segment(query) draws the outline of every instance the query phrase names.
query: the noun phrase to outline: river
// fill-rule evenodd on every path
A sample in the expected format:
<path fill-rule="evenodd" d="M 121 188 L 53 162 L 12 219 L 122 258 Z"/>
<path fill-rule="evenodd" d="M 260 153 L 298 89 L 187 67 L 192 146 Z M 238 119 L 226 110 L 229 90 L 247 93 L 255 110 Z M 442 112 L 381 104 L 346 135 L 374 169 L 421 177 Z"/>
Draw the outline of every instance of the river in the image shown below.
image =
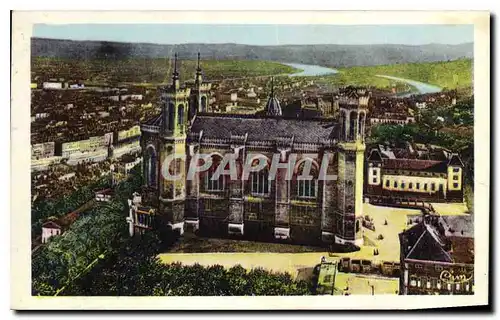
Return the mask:
<path fill-rule="evenodd" d="M 292 76 L 322 76 L 326 75 L 337 74 L 338 70 L 330 68 L 317 65 L 311 65 L 305 64 L 295 63 L 279 62 L 297 69 L 301 69 L 302 71 L 295 73 L 289 75 Z M 429 84 L 421 82 L 415 80 L 407 79 L 386 75 L 377 75 L 375 76 L 393 80 L 395 81 L 404 82 L 416 88 L 420 94 L 432 93 L 441 92 L 442 88 Z M 414 93 L 408 93 L 403 96 L 408 96 Z"/>
<path fill-rule="evenodd" d="M 384 75 L 375 75 L 378 77 L 384 78 L 401 82 L 404 82 L 414 87 L 418 90 L 419 93 L 423 94 L 430 93 L 434 93 L 441 92 L 442 88 L 429 84 L 409 79 L 406 79 L 392 76 Z M 412 94 L 410 94 L 405 94 L 405 96 L 408 96 Z"/>
<path fill-rule="evenodd" d="M 302 71 L 295 73 L 289 75 L 292 76 L 298 76 L 300 77 L 305 76 L 303 77 L 310 76 L 320 76 L 339 73 L 338 72 L 338 71 L 334 69 L 317 65 L 309 65 L 305 64 L 293 63 L 279 62 L 282 64 L 290 66 L 297 69 L 301 69 Z"/>

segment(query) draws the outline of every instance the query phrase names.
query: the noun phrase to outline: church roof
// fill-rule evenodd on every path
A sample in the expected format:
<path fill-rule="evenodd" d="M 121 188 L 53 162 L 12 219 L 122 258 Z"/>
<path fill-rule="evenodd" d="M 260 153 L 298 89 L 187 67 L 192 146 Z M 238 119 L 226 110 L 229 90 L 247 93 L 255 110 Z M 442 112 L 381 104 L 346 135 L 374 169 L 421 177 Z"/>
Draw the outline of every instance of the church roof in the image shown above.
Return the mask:
<path fill-rule="evenodd" d="M 473 220 L 472 216 L 428 216 L 411 228 L 399 234 L 402 249 L 401 254 L 404 259 L 464 263 L 473 263 L 474 257 Z"/>
<path fill-rule="evenodd" d="M 161 113 L 153 117 L 148 120 L 147 120 L 142 124 L 146 125 L 155 126 L 161 127 L 162 123 L 162 118 L 163 118 Z"/>
<path fill-rule="evenodd" d="M 332 121 L 327 121 L 319 119 L 300 120 L 293 118 L 282 118 L 233 115 L 204 115 L 200 114 L 195 119 L 191 128 L 191 132 L 199 133 L 203 130 L 203 137 L 224 139 L 231 138 L 232 135 L 238 135 L 243 136 L 248 134 L 247 141 L 266 140 L 272 140 L 278 137 L 294 137 L 294 142 L 309 142 L 313 143 L 337 138 L 336 130 L 338 126 L 332 125 Z"/>

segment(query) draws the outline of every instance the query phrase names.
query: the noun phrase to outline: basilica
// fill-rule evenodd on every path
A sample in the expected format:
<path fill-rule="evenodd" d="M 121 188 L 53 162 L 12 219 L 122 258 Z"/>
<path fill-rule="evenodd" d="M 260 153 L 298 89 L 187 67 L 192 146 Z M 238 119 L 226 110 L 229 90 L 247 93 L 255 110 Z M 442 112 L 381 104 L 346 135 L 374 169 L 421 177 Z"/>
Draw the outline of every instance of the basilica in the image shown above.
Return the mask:
<path fill-rule="evenodd" d="M 132 228 L 131 233 L 154 227 L 155 222 L 165 224 L 181 233 L 192 232 L 206 236 L 223 237 L 227 236 L 247 239 L 274 240 L 305 244 L 349 244 L 362 245 L 363 190 L 365 123 L 367 112 L 366 99 L 355 97 L 340 97 L 338 119 L 326 118 L 302 119 L 284 116 L 280 103 L 272 89 L 264 111 L 254 115 L 238 115 L 215 113 L 210 111 L 211 84 L 203 81 L 199 54 L 194 84 L 189 87 L 180 84 L 176 55 L 171 85 L 160 88 L 161 96 L 161 113 L 141 125 L 141 144 L 143 155 L 143 170 L 144 182 L 141 192 L 131 204 L 130 217 Z M 257 161 L 263 158 L 267 164 L 261 171 L 251 173 L 247 180 L 242 178 L 242 170 L 237 170 L 238 180 L 222 174 L 218 179 L 211 179 L 216 167 L 227 153 L 237 155 L 236 166 L 240 169 L 246 160 Z M 292 179 L 286 179 L 279 168 L 275 179 L 269 179 L 269 167 L 275 154 L 280 154 L 280 161 L 287 162 L 292 153 L 296 158 Z M 190 179 L 186 179 L 187 165 L 196 153 L 209 154 L 212 158 L 212 167 Z M 167 180 L 162 173 L 162 165 L 166 157 L 176 157 L 168 168 L 169 172 L 184 178 L 179 180 Z M 337 178 L 329 180 L 318 179 L 322 161 L 328 161 L 327 174 Z M 306 166 L 313 179 L 297 179 Z M 249 160 L 254 154 L 259 155 Z"/>

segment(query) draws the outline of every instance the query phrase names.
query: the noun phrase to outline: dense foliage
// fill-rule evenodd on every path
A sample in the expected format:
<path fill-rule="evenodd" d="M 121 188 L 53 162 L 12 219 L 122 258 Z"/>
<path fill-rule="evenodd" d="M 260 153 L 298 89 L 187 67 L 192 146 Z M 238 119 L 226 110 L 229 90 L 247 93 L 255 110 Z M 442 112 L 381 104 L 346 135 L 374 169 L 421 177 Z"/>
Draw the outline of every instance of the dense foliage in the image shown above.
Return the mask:
<path fill-rule="evenodd" d="M 154 246 L 160 246 L 158 241 L 151 232 L 141 238 L 135 238 L 124 244 L 119 252 L 75 282 L 65 291 L 63 295 L 134 296 L 203 296 L 226 295 L 304 295 L 311 294 L 311 289 L 308 283 L 300 281 L 296 283 L 288 273 L 272 273 L 259 268 L 248 271 L 238 265 L 226 270 L 220 265 L 205 267 L 200 265 L 186 266 L 179 264 L 163 264 L 156 257 Z"/>
<path fill-rule="evenodd" d="M 94 295 L 101 296 L 118 295 L 122 296 L 204 295 L 302 295 L 311 294 L 311 286 L 306 282 L 295 282 L 288 273 L 274 273 L 259 269 L 248 271 L 240 266 L 226 269 L 219 265 L 204 267 L 199 265 L 185 266 L 178 264 L 164 265 L 157 257 L 158 253 L 173 244 L 178 236 L 166 227 L 131 238 L 129 237 L 125 217 L 127 210 L 126 200 L 140 185 L 141 180 L 140 173 L 135 171 L 128 180 L 116 186 L 114 197 L 111 202 L 94 207 L 72 225 L 70 229 L 61 236 L 53 238 L 33 256 L 32 271 L 33 278 L 32 289 L 34 295 Z"/>
<path fill-rule="evenodd" d="M 55 200 L 51 199 L 37 198 L 32 204 L 31 215 L 32 229 L 32 237 L 34 238 L 41 234 L 41 226 L 45 220 L 50 217 L 54 217 L 58 218 L 77 209 L 94 198 L 94 190 L 103 188 L 109 186 L 109 177 L 105 177 L 100 179 L 94 183 L 80 188 L 67 197 L 63 197 Z"/>
<path fill-rule="evenodd" d="M 32 284 L 33 294 L 52 295 L 93 266 L 108 254 L 111 249 L 127 239 L 127 225 L 125 219 L 127 211 L 127 200 L 131 193 L 139 188 L 141 179 L 138 166 L 129 178 L 116 186 L 114 199 L 107 203 L 100 203 L 82 214 L 80 218 L 71 225 L 69 229 L 61 236 L 51 238 L 48 243 L 35 253 L 32 259 Z M 79 198 L 82 191 L 78 190 Z M 76 197 L 72 195 L 68 198 Z"/>

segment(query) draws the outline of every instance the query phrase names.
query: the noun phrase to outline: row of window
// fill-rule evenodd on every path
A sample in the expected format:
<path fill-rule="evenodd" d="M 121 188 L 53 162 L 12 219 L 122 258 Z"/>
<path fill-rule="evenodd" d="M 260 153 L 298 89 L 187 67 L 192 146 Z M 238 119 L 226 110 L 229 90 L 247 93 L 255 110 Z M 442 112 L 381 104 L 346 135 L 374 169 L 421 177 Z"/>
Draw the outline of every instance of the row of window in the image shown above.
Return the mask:
<path fill-rule="evenodd" d="M 387 174 L 413 176 L 428 176 L 441 177 L 445 178 L 447 174 L 443 173 L 426 172 L 414 171 L 410 171 L 392 170 L 384 170 L 384 173 Z M 376 176 L 376 169 L 372 169 L 372 174 Z"/>
<path fill-rule="evenodd" d="M 429 176 L 446 177 L 446 174 L 444 173 L 423 172 L 415 171 L 411 171 L 391 170 L 384 170 L 385 173 L 388 174 L 404 175 L 411 176 L 415 175 L 416 176 Z M 377 175 L 377 169 L 379 168 L 375 168 L 371 170 L 373 175 Z M 458 173 L 460 172 L 460 168 L 453 168 L 453 173 Z"/>
<path fill-rule="evenodd" d="M 441 271 L 445 268 L 443 266 L 439 265 L 435 265 L 435 270 L 437 271 Z M 415 264 L 415 268 L 418 269 L 424 269 L 424 265 L 420 264 Z M 458 270 L 461 272 L 466 272 L 469 270 L 465 267 L 463 267 Z"/>
<path fill-rule="evenodd" d="M 454 288 L 457 292 L 462 290 L 468 292 L 472 289 L 470 283 L 457 283 L 453 284 L 449 283 L 444 283 L 438 279 L 433 279 L 412 277 L 410 280 L 410 286 L 415 287 L 429 289 L 439 289 L 437 290 L 445 289 L 451 292 Z"/>
<path fill-rule="evenodd" d="M 430 189 L 428 189 L 429 185 L 428 183 L 423 183 L 423 188 L 422 190 L 427 191 L 436 191 L 436 183 L 431 183 L 430 185 Z M 417 182 L 416 184 L 415 182 L 415 190 L 421 190 L 421 185 L 421 183 Z M 385 187 L 389 188 L 391 184 L 391 180 L 386 180 L 385 183 Z M 407 186 L 403 180 L 400 185 L 400 188 L 404 189 Z M 408 189 L 413 189 L 414 185 L 411 181 L 408 185 Z M 398 188 L 398 184 L 399 185 L 397 181 L 393 181 L 393 186 L 394 188 Z"/>
<path fill-rule="evenodd" d="M 265 169 L 261 171 L 251 173 L 250 178 L 250 190 L 251 194 L 261 196 L 270 194 L 271 190 L 271 183 L 268 178 L 268 173 Z M 315 198 L 317 195 L 317 180 L 297 180 L 297 196 L 305 198 Z M 214 172 L 212 169 L 205 176 L 205 190 L 211 192 L 224 192 L 226 185 L 226 180 L 225 176 L 221 175 L 215 180 L 212 179 Z"/>
<path fill-rule="evenodd" d="M 436 183 L 432 183 L 430 184 L 430 188 L 429 190 L 429 185 L 428 183 L 424 183 L 422 184 L 418 182 L 414 184 L 414 183 L 410 182 L 408 185 L 408 189 L 411 190 L 436 191 Z M 390 188 L 391 184 L 391 180 L 386 180 L 385 182 L 385 186 L 386 188 Z M 403 180 L 400 185 L 400 188 L 403 189 L 407 186 Z M 398 184 L 399 185 L 397 181 L 393 181 L 393 188 L 398 188 Z M 456 183 L 452 183 L 454 188 L 458 188 L 460 184 Z M 378 180 L 375 178 L 373 178 L 373 183 L 377 183 Z M 421 186 L 423 187 L 421 190 Z"/>

